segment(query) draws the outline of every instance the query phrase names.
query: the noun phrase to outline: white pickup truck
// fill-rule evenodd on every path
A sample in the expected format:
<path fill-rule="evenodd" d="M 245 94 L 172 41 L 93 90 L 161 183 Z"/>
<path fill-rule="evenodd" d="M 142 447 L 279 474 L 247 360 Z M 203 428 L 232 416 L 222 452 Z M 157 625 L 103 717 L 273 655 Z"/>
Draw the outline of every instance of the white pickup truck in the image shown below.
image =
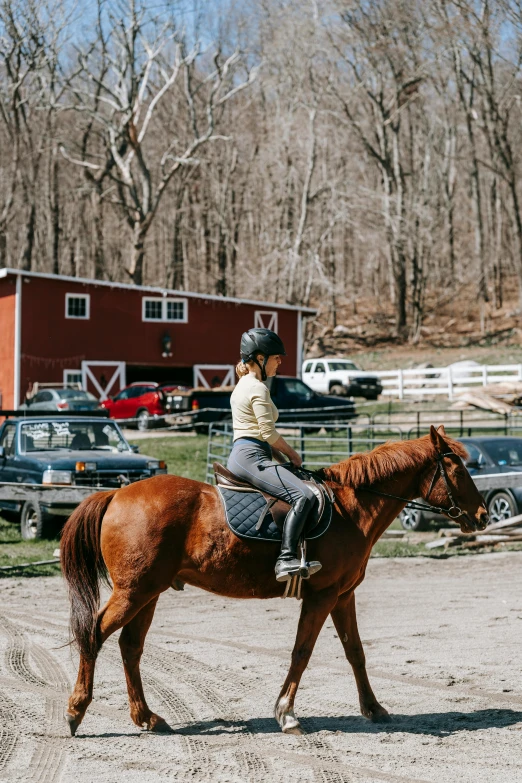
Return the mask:
<path fill-rule="evenodd" d="M 382 384 L 378 378 L 364 372 L 351 360 L 338 358 L 323 358 L 321 359 L 307 360 L 303 363 L 302 374 L 303 381 L 311 387 L 314 391 L 325 394 L 330 394 L 342 396 L 359 396 L 374 401 L 382 391 Z"/>

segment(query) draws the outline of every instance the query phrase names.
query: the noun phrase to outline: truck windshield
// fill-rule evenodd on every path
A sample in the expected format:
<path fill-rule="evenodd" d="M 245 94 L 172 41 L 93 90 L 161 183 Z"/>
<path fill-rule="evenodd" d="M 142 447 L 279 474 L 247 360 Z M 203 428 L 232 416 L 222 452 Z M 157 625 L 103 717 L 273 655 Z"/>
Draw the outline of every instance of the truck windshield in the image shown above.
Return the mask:
<path fill-rule="evenodd" d="M 486 443 L 486 448 L 496 465 L 501 466 L 522 466 L 522 439 L 505 441 L 490 441 Z"/>
<path fill-rule="evenodd" d="M 354 363 L 346 361 L 336 361 L 334 362 L 328 362 L 328 366 L 330 371 L 342 371 L 357 370 L 359 369 Z"/>
<path fill-rule="evenodd" d="M 21 452 L 30 453 L 44 451 L 74 451 L 78 450 L 93 451 L 127 452 L 132 450 L 115 425 L 106 421 L 95 422 L 55 421 L 51 422 L 29 422 L 21 425 Z"/>

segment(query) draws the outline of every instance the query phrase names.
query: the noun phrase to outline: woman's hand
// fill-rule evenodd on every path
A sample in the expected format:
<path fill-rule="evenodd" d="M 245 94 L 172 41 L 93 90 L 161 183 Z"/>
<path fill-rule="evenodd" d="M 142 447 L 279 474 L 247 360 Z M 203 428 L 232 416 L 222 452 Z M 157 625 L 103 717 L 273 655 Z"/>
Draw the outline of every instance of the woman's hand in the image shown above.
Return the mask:
<path fill-rule="evenodd" d="M 302 459 L 298 453 L 286 442 L 281 435 L 278 440 L 272 445 L 272 450 L 280 453 L 285 455 L 286 458 L 296 467 L 301 467 L 302 463 Z"/>
<path fill-rule="evenodd" d="M 295 467 L 300 468 L 302 465 L 303 460 L 302 459 L 300 455 L 292 449 L 292 453 L 289 457 L 291 462 Z"/>

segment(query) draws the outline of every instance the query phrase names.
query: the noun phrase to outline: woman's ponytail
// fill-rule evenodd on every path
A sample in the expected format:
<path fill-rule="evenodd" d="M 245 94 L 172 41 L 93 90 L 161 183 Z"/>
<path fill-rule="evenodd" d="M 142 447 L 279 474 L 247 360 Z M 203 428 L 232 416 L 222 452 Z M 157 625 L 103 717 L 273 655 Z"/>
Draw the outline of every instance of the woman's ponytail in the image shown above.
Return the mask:
<path fill-rule="evenodd" d="M 250 368 L 248 366 L 244 361 L 240 361 L 236 366 L 235 370 L 238 377 L 239 378 L 240 378 L 246 375 L 250 372 Z"/>

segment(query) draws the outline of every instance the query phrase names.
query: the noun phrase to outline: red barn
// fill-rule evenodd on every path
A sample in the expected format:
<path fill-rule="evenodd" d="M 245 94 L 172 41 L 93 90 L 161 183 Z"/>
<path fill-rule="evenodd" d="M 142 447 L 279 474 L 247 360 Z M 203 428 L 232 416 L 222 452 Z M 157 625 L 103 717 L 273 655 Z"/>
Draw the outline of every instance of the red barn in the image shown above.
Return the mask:
<path fill-rule="evenodd" d="M 308 308 L 157 288 L 8 269 L 0 269 L 0 408 L 17 408 L 34 382 L 60 384 L 79 380 L 88 388 L 103 397 L 134 381 L 171 382 L 190 385 L 215 385 L 219 383 L 233 383 L 233 369 L 239 357 L 240 333 L 254 326 L 265 326 L 278 332 L 285 343 L 287 355 L 282 366 L 284 374 L 300 374 L 301 365 L 303 317 L 314 315 L 315 311 Z"/>

